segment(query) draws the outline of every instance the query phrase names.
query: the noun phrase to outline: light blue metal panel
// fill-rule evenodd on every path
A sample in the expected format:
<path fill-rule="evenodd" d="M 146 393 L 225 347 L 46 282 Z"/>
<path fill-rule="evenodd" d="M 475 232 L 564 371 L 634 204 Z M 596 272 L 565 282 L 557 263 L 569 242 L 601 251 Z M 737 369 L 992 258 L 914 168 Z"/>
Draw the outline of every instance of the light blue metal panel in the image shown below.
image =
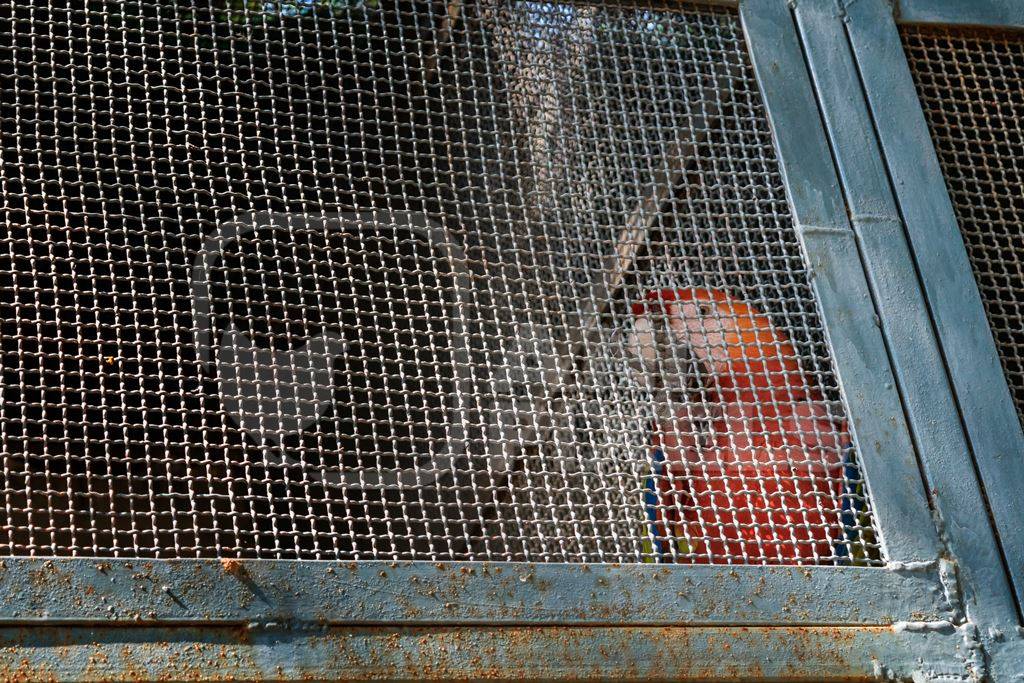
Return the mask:
<path fill-rule="evenodd" d="M 1020 681 L 1024 667 L 1024 640 L 1019 637 L 1021 633 L 1017 632 L 1017 637 L 991 643 L 986 649 L 991 663 L 988 667 L 992 681 Z"/>
<path fill-rule="evenodd" d="M 497 624 L 730 624 L 775 625 L 798 624 L 891 624 L 901 620 L 948 621 L 956 619 L 937 565 L 896 571 L 853 567 L 762 567 L 528 564 L 520 563 L 341 562 L 278 560 L 119 560 L 6 558 L 0 566 L 0 622 L 125 622 L 210 623 L 287 622 L 368 624 L 390 623 Z"/>
<path fill-rule="evenodd" d="M 817 108 L 793 18 L 787 4 L 779 0 L 748 0 L 740 5 L 752 58 L 767 108 L 798 233 L 811 270 L 815 290 L 846 401 L 859 455 L 863 462 L 887 557 L 897 561 L 934 560 L 939 554 L 939 540 L 931 518 L 914 449 L 905 420 L 876 315 Z"/>
<path fill-rule="evenodd" d="M 943 523 L 944 537 L 962 573 L 968 617 L 981 616 L 1005 630 L 1016 625 L 1017 614 L 996 539 L 984 510 L 985 502 L 924 298 L 919 285 L 913 261 L 866 104 L 838 5 L 830 0 L 801 1 L 795 11 L 836 162 L 887 343 L 934 504 Z"/>
<path fill-rule="evenodd" d="M 1017 0 L 898 0 L 896 6 L 897 19 L 909 23 L 924 23 L 1024 27 L 1024 4 Z"/>
<path fill-rule="evenodd" d="M 1024 434 L 1012 401 L 935 152 L 891 12 L 883 0 L 861 0 L 848 6 L 847 29 L 902 215 L 967 432 L 1018 599 L 1024 598 L 1024 503 L 1020 490 L 1024 479 Z"/>
<path fill-rule="evenodd" d="M 902 624 L 895 627 L 839 628 L 654 627 L 627 629 L 600 627 L 372 627 L 299 629 L 291 628 L 151 628 L 94 630 L 85 628 L 0 629 L 0 679 L 7 680 L 337 680 L 487 680 L 648 680 L 705 681 L 765 679 L 779 681 L 877 680 L 964 681 L 972 670 L 974 653 L 947 630 Z"/>

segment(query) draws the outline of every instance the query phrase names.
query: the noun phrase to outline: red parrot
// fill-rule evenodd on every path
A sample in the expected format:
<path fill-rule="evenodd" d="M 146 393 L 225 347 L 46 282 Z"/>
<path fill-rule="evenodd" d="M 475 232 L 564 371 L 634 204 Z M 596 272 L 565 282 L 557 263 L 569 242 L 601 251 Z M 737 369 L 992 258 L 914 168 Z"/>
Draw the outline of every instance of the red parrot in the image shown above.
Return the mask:
<path fill-rule="evenodd" d="M 658 412 L 651 447 L 662 451 L 676 485 L 674 494 L 684 513 L 675 534 L 685 536 L 698 561 L 717 563 L 752 561 L 799 563 L 835 557 L 833 543 L 841 536 L 844 448 L 849 441 L 845 423 L 834 418 L 822 393 L 808 382 L 800 367 L 797 352 L 784 333 L 775 328 L 768 317 L 749 304 L 718 290 L 692 288 L 654 290 L 632 306 L 637 324 L 633 352 L 643 359 L 651 358 L 654 324 L 650 319 L 660 317 L 669 344 L 681 344 L 697 362 L 704 377 L 706 419 L 701 419 L 693 404 Z"/>

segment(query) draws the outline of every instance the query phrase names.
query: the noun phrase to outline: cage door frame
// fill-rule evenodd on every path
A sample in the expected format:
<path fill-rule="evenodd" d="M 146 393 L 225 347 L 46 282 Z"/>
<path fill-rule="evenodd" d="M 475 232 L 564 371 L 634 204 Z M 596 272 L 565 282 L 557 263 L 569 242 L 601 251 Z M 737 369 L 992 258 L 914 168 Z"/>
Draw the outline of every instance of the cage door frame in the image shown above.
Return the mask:
<path fill-rule="evenodd" d="M 874 136 L 874 124 L 865 98 L 860 92 L 858 68 L 847 40 L 844 19 L 836 5 L 822 2 L 801 2 L 795 12 L 854 227 L 871 282 L 884 333 L 934 504 L 946 526 L 944 541 L 960 569 L 970 609 L 1009 628 L 1016 620 L 1011 590 L 1000 555 L 998 540 L 986 517 L 977 513 L 986 506 L 982 485 L 974 470 L 969 442 L 960 422 L 959 410 L 943 368 L 945 363 L 924 295 L 918 282 L 913 254 L 905 236 L 900 209 L 892 192 L 881 149 Z"/>
<path fill-rule="evenodd" d="M 972 0 L 968 2 L 961 2 L 957 0 L 895 0 L 895 13 L 897 22 L 911 24 L 933 24 L 979 26 L 1006 28 L 1024 28 L 1024 5 L 1013 0 Z"/>

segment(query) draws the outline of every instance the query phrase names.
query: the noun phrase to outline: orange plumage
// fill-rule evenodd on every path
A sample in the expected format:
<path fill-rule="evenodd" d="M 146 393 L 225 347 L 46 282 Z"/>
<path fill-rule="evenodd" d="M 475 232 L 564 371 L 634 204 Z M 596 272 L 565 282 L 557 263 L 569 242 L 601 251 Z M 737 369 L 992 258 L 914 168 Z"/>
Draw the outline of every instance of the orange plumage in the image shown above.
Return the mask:
<path fill-rule="evenodd" d="M 687 537 L 691 550 L 704 561 L 723 562 L 755 558 L 778 562 L 796 562 L 833 556 L 832 543 L 841 531 L 840 517 L 842 489 L 843 448 L 848 441 L 845 425 L 833 419 L 822 393 L 808 382 L 799 364 L 798 353 L 784 333 L 776 329 L 770 319 L 753 306 L 717 290 L 695 288 L 654 290 L 632 307 L 635 317 L 663 315 L 674 343 L 684 345 L 700 364 L 707 378 L 705 406 L 688 405 L 658 419 L 651 446 L 662 449 L 678 482 L 677 495 L 684 509 L 681 533 Z"/>

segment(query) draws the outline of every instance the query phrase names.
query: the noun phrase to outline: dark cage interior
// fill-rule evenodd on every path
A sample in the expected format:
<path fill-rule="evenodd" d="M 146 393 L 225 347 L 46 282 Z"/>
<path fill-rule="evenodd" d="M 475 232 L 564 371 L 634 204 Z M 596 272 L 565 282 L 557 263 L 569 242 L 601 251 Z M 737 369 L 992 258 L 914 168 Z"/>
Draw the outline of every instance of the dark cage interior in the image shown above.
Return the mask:
<path fill-rule="evenodd" d="M 736 13 L 725 9 L 491 1 L 438 3 L 359 0 L 73 3 L 10 5 L 0 10 L 3 154 L 0 289 L 2 367 L 0 551 L 17 555 L 758 563 L 881 563 L 871 514 L 811 287 L 788 211 L 767 123 Z"/>

